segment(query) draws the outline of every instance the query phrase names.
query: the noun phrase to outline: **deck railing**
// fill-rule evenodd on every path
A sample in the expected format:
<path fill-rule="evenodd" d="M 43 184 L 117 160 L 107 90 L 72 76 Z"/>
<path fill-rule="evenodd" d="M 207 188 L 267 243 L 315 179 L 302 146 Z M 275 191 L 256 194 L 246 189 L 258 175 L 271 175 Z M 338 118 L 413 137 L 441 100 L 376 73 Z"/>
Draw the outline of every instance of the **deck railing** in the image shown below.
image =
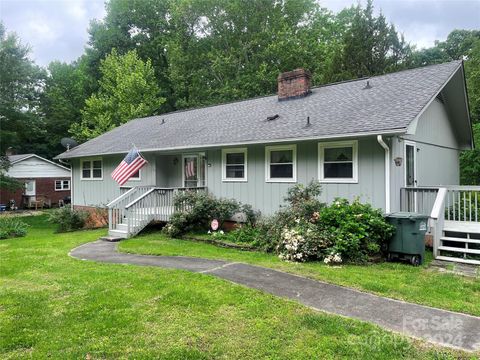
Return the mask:
<path fill-rule="evenodd" d="M 108 210 L 109 224 L 109 230 L 115 229 L 117 224 L 121 224 L 126 215 L 125 206 L 135 199 L 148 191 L 154 187 L 152 186 L 136 186 L 125 191 L 118 197 L 107 205 Z"/>
<path fill-rule="evenodd" d="M 401 188 L 400 195 L 400 211 L 414 212 L 427 215 L 430 215 L 434 205 L 437 195 L 439 188 L 437 187 L 405 187 Z"/>
<path fill-rule="evenodd" d="M 179 192 L 190 191 L 198 192 L 199 191 L 205 191 L 205 187 L 186 188 L 188 187 L 178 188 L 167 188 L 153 187 L 127 204 L 125 206 L 125 216 L 127 223 L 127 232 L 129 237 L 135 235 L 153 220 L 158 221 L 169 221 L 171 217 L 176 210 L 174 206 L 174 198 Z"/>
<path fill-rule="evenodd" d="M 445 220 L 454 221 L 479 222 L 480 218 L 479 208 L 480 206 L 480 186 L 448 186 L 445 205 Z"/>

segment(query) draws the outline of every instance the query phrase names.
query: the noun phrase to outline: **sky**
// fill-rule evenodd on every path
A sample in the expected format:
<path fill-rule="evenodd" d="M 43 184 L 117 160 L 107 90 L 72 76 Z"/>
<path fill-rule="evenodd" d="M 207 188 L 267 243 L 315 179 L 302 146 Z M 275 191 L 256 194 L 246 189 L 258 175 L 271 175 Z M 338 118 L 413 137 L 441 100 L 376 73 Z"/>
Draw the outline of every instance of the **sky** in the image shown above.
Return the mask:
<path fill-rule="evenodd" d="M 5 25 L 8 31 L 17 32 L 23 43 L 30 44 L 32 51 L 31 57 L 38 65 L 45 66 L 51 61 L 56 60 L 70 62 L 78 58 L 83 52 L 88 40 L 88 26 L 91 19 L 102 19 L 105 15 L 104 0 L 0 0 L 0 19 Z M 480 29 L 480 0 L 374 0 L 374 5 L 377 12 L 381 10 L 389 22 L 395 24 L 397 30 L 405 35 L 406 40 L 420 48 L 433 46 L 435 40 L 445 40 L 449 32 L 454 29 Z M 320 0 L 321 6 L 336 12 L 358 2 L 357 0 Z"/>

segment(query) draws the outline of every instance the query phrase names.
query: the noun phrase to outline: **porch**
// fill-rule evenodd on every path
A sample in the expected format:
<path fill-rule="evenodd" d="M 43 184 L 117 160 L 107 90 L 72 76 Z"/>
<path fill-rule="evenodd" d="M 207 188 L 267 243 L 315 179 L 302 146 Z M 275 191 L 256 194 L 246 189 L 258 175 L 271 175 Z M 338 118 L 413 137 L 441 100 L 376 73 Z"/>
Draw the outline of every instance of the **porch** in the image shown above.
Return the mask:
<path fill-rule="evenodd" d="M 433 254 L 436 259 L 471 264 L 480 265 L 480 216 L 479 212 L 480 200 L 480 186 L 444 186 L 440 187 L 406 187 L 401 189 L 401 200 L 400 205 L 401 211 L 409 211 L 429 215 L 429 233 L 433 238 Z"/>
<path fill-rule="evenodd" d="M 153 221 L 162 221 L 167 222 L 176 210 L 182 210 L 174 207 L 174 196 L 180 192 L 192 191 L 193 192 L 205 191 L 206 187 L 192 187 L 164 188 L 152 186 L 137 186 L 129 189 L 123 188 L 123 194 L 107 205 L 108 211 L 109 236 L 120 238 L 129 238 L 134 236 L 140 232 L 146 226 Z"/>

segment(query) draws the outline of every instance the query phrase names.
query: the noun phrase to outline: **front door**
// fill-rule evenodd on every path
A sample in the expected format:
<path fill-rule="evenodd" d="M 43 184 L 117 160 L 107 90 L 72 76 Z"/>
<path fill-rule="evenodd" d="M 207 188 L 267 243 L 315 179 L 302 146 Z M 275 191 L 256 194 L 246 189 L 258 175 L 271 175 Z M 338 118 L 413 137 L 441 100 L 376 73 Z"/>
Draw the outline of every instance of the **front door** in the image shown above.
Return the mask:
<path fill-rule="evenodd" d="M 206 166 L 205 155 L 202 153 L 198 154 L 184 155 L 183 158 L 183 187 L 201 187 L 205 186 L 206 172 Z"/>
<path fill-rule="evenodd" d="M 184 187 L 198 187 L 198 155 L 185 155 L 183 158 L 183 171 Z"/>
<path fill-rule="evenodd" d="M 417 187 L 416 170 L 416 143 L 407 141 L 405 143 L 405 187 Z M 416 211 L 416 191 L 407 191 L 407 207 L 408 211 Z"/>

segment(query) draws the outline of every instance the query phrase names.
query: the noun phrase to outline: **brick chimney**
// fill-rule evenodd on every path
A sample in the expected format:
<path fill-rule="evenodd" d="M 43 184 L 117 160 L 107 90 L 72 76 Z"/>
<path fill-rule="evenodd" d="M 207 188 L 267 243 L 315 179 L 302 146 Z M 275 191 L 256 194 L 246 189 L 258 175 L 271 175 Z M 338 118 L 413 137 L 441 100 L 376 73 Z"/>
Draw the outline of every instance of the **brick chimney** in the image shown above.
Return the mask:
<path fill-rule="evenodd" d="M 310 82 L 311 76 L 310 72 L 302 68 L 291 71 L 282 73 L 278 76 L 278 100 L 281 101 L 289 99 L 301 98 L 307 96 L 310 92 Z"/>
<path fill-rule="evenodd" d="M 5 155 L 8 156 L 10 156 L 15 155 L 15 151 L 12 147 L 8 147 L 5 151 Z"/>

